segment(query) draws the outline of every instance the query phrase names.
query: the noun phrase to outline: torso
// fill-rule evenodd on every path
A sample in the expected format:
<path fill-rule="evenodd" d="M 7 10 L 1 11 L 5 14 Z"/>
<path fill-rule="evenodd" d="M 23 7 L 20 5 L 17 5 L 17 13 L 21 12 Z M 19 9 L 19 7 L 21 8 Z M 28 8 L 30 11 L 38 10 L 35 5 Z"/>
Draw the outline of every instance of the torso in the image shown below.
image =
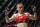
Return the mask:
<path fill-rule="evenodd" d="M 28 21 L 27 17 L 28 13 L 27 16 L 25 12 L 22 16 L 17 13 L 16 15 L 15 13 L 16 19 L 17 27 L 20 27 L 18 26 L 23 27 L 21 26 L 26 27 L 28 27 L 28 23 L 23 23 L 23 21 L 25 22 L 26 21 L 27 22 Z M 18 22 L 22 22 L 22 23 L 18 23 Z"/>
<path fill-rule="evenodd" d="M 25 12 L 22 16 L 18 14 L 16 14 L 16 23 L 21 22 L 27 22 L 28 20 L 26 15 Z"/>

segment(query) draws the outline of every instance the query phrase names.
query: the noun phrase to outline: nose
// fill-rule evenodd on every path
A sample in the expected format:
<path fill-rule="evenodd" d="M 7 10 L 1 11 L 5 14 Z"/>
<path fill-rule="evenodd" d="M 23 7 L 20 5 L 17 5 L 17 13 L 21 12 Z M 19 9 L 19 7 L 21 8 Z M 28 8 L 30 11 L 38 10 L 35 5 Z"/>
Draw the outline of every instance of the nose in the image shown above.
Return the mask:
<path fill-rule="evenodd" d="M 23 9 L 22 7 L 21 10 Z"/>

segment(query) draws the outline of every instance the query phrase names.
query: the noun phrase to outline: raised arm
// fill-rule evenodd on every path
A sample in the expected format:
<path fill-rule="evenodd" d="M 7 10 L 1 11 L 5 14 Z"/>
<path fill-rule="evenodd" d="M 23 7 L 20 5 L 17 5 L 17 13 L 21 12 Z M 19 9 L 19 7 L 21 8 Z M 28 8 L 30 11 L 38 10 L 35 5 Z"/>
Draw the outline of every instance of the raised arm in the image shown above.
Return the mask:
<path fill-rule="evenodd" d="M 7 23 L 9 23 L 15 20 L 15 16 L 13 14 L 11 18 L 10 18 L 7 16 L 5 16 L 5 19 Z"/>
<path fill-rule="evenodd" d="M 27 17 L 32 20 L 36 20 L 37 18 L 37 14 L 35 6 L 33 9 L 34 15 L 29 14 L 31 13 L 26 13 Z"/>
<path fill-rule="evenodd" d="M 31 14 L 27 12 L 26 15 L 30 21 L 30 18 L 32 20 L 36 20 L 37 16 L 37 14 L 35 12 L 34 15 L 31 15 Z"/>
<path fill-rule="evenodd" d="M 5 13 L 5 17 L 6 23 L 9 23 L 15 20 L 15 18 L 16 14 L 13 14 L 11 18 L 8 17 L 8 13 L 6 11 Z"/>
<path fill-rule="evenodd" d="M 35 20 L 37 19 L 37 14 L 35 12 L 34 15 L 31 15 L 30 12 L 28 17 L 30 18 L 28 19 Z"/>

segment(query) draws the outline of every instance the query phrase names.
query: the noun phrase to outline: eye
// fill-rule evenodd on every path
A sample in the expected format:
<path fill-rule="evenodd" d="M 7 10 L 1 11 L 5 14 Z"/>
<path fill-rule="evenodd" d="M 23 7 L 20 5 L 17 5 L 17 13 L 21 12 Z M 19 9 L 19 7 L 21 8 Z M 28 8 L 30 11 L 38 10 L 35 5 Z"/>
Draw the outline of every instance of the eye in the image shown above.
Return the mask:
<path fill-rule="evenodd" d="M 24 7 L 19 7 L 22 8 Z"/>
<path fill-rule="evenodd" d="M 19 7 L 20 9 L 22 8 L 20 7 Z"/>
<path fill-rule="evenodd" d="M 20 6 L 19 8 L 21 8 Z"/>

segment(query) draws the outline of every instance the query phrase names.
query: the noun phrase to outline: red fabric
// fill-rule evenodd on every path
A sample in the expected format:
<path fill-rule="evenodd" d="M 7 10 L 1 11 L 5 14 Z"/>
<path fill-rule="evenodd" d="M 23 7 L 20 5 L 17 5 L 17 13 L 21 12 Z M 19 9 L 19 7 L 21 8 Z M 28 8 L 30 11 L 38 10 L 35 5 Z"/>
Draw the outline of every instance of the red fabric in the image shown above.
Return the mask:
<path fill-rule="evenodd" d="M 24 21 L 28 21 L 28 20 L 25 14 L 22 15 L 24 16 L 19 16 L 17 13 L 16 18 L 16 23 Z"/>

